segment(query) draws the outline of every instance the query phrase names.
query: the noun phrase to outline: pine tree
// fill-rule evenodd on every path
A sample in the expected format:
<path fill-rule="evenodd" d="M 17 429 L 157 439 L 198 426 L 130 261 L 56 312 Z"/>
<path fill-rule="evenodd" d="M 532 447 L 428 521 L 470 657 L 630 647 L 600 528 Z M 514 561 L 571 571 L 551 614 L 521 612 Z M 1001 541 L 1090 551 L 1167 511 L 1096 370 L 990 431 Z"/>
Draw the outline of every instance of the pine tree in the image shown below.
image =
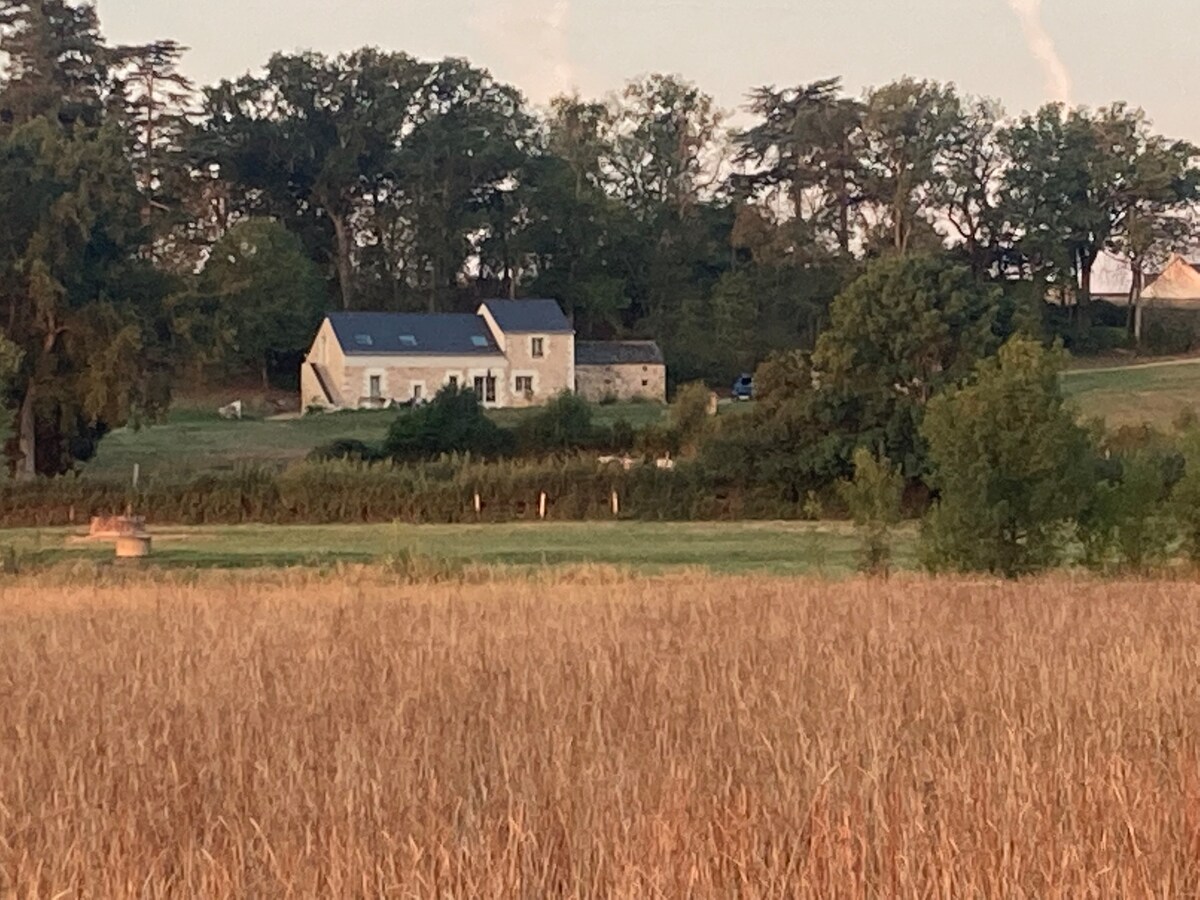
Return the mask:
<path fill-rule="evenodd" d="M 107 53 L 100 34 L 98 18 L 92 3 L 72 4 L 63 0 L 0 0 L 0 47 L 8 56 L 7 71 L 0 85 L 0 124 L 13 127 L 43 116 L 67 126 L 82 125 L 94 128 L 101 123 L 108 92 Z"/>

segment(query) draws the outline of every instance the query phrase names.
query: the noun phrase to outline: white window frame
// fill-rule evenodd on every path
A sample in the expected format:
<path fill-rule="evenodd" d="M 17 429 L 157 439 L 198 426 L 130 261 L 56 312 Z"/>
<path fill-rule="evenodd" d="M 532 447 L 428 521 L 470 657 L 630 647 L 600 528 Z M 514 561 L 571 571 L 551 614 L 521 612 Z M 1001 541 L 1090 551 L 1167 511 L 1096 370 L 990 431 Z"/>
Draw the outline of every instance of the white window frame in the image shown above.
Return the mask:
<path fill-rule="evenodd" d="M 363 371 L 362 397 L 369 401 L 373 401 L 377 400 L 381 402 L 386 401 L 390 399 L 387 374 L 386 370 L 382 369 L 371 368 Z M 380 391 L 378 398 L 373 398 L 371 394 L 371 378 L 379 377 Z"/>
<path fill-rule="evenodd" d="M 502 394 L 507 392 L 507 385 L 503 369 L 475 369 L 468 371 L 465 386 L 469 389 L 474 390 L 474 383 L 476 378 L 482 378 L 484 382 L 483 395 L 478 397 L 480 404 L 487 408 L 497 408 L 501 405 L 500 401 Z M 490 401 L 486 398 L 486 383 L 489 376 L 495 380 L 495 399 Z"/>
<path fill-rule="evenodd" d="M 528 378 L 530 382 L 530 394 L 535 398 L 538 394 L 538 380 L 537 373 L 533 371 L 516 371 L 512 373 L 512 388 L 514 396 L 518 399 L 525 399 L 524 393 L 517 388 L 516 383 L 518 378 Z"/>

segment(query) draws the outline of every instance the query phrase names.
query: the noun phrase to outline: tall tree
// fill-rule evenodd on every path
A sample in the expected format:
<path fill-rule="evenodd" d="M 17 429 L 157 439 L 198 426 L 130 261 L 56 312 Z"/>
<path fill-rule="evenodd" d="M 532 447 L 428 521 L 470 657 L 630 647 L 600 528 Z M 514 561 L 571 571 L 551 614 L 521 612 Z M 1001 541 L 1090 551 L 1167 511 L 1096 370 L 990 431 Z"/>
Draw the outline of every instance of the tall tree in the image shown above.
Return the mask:
<path fill-rule="evenodd" d="M 0 124 L 17 125 L 43 117 L 68 125 L 96 126 L 100 124 L 109 90 L 107 56 L 94 6 L 90 3 L 73 4 L 64 0 L 0 0 L 0 47 L 8 57 L 0 83 Z"/>
<path fill-rule="evenodd" d="M 169 285 L 140 256 L 147 236 L 141 222 L 141 198 L 125 150 L 125 136 L 116 123 L 70 134 L 43 118 L 20 127 L 0 141 L 0 200 L 7 212 L 0 233 L 0 323 L 24 354 L 22 369 L 13 384 L 13 395 L 19 410 L 19 440 L 13 450 L 21 475 L 58 473 L 91 454 L 96 440 L 109 428 L 122 424 L 137 411 L 153 414 L 167 401 L 169 362 L 165 354 L 166 324 L 161 301 Z"/>
<path fill-rule="evenodd" d="M 324 302 L 324 287 L 313 263 L 308 258 L 300 241 L 280 224 L 268 220 L 252 219 L 238 223 L 215 245 L 194 289 L 175 301 L 176 326 L 191 347 L 199 351 L 199 361 L 219 365 L 227 371 L 244 370 L 261 374 L 264 390 L 270 387 L 270 370 L 277 360 L 294 358 L 307 347 L 321 319 Z"/>
<path fill-rule="evenodd" d="M 333 264 L 343 307 L 355 305 L 359 261 L 366 259 L 387 278 L 402 281 L 432 309 L 450 303 L 481 231 L 497 224 L 494 215 L 524 161 L 530 126 L 519 93 L 459 59 L 425 65 L 403 54 L 386 54 L 369 49 L 331 59 L 315 53 L 273 57 L 264 74 L 224 83 L 208 91 L 203 145 L 229 181 L 242 186 L 243 214 L 277 216 L 304 239 L 314 257 Z"/>
<path fill-rule="evenodd" d="M 691 84 L 673 76 L 655 75 L 629 84 L 612 107 L 612 152 L 605 164 L 609 191 L 626 205 L 636 221 L 644 251 L 628 258 L 631 301 L 629 319 L 646 323 L 657 333 L 670 333 L 678 328 L 682 309 L 688 301 L 702 295 L 729 266 L 729 235 L 736 212 L 723 196 L 724 184 L 721 177 L 725 135 L 722 129 L 724 115 L 710 97 Z"/>
<path fill-rule="evenodd" d="M 644 218 L 652 218 L 665 209 L 679 216 L 696 205 L 718 182 L 714 156 L 724 117 L 711 97 L 692 84 L 669 75 L 653 75 L 627 85 L 611 113 L 614 131 L 613 152 L 607 162 L 613 190 Z"/>
<path fill-rule="evenodd" d="M 193 126 L 191 118 L 197 98 L 194 84 L 178 69 L 186 48 L 171 40 L 161 40 L 142 45 L 118 47 L 111 52 L 115 92 L 123 104 L 123 122 L 129 138 L 129 150 L 143 200 L 143 219 L 151 228 L 151 254 L 159 262 L 182 272 L 190 271 L 198 259 L 195 221 L 204 215 L 201 196 L 206 180 L 195 170 L 188 155 Z"/>
<path fill-rule="evenodd" d="M 637 222 L 629 207 L 606 191 L 606 163 L 613 153 L 610 108 L 603 103 L 586 101 L 576 96 L 556 97 L 545 120 L 543 147 L 530 161 L 524 186 L 530 225 L 523 238 L 530 260 L 529 292 L 559 298 L 581 337 L 608 337 L 620 329 L 623 316 L 631 303 L 629 280 L 632 271 L 641 267 L 633 262 L 646 252 Z"/>
<path fill-rule="evenodd" d="M 367 50 L 334 59 L 315 53 L 273 56 L 263 74 L 217 85 L 206 92 L 203 131 L 198 142 L 202 157 L 219 166 L 223 178 L 242 187 L 241 213 L 245 215 L 277 216 L 305 238 L 312 254 L 333 266 L 343 307 L 351 307 L 355 297 L 355 251 L 354 216 L 371 187 L 371 179 L 389 170 L 393 149 L 404 121 L 404 113 L 423 76 L 423 69 L 408 56 Z"/>
<path fill-rule="evenodd" d="M 763 87 L 753 91 L 748 109 L 762 121 L 736 135 L 737 162 L 751 171 L 740 179 L 752 194 L 777 191 L 785 196 L 792 216 L 812 224 L 816 235 L 830 234 L 843 254 L 850 251 L 855 209 L 861 201 L 861 142 L 864 110 L 862 104 L 843 95 L 839 77 L 788 88 Z"/>
<path fill-rule="evenodd" d="M 973 99 L 963 103 L 961 114 L 952 125 L 952 132 L 939 159 L 932 187 L 932 196 L 940 217 L 950 226 L 952 238 L 960 242 L 977 275 L 989 274 L 997 261 L 1004 238 L 1001 217 L 998 208 L 1001 179 L 1007 160 L 999 139 L 999 124 L 1004 114 L 999 102 L 986 99 Z"/>
<path fill-rule="evenodd" d="M 821 335 L 812 358 L 822 385 L 846 404 L 846 422 L 855 422 L 860 443 L 872 446 L 902 464 L 907 475 L 920 475 L 924 455 L 918 433 L 925 406 L 939 391 L 966 378 L 979 360 L 994 352 L 1000 343 L 999 290 L 981 283 L 968 269 L 942 256 L 911 255 L 877 260 L 833 302 L 828 329 Z"/>
<path fill-rule="evenodd" d="M 1010 163 L 1003 180 L 1005 209 L 1030 267 L 1040 276 L 1054 279 L 1065 296 L 1077 298 L 1077 332 L 1084 336 L 1091 324 L 1092 270 L 1100 253 L 1107 248 L 1143 246 L 1146 217 L 1157 218 L 1190 202 L 1197 189 L 1189 145 L 1168 143 L 1153 135 L 1143 113 L 1119 103 L 1095 112 L 1052 104 L 1022 119 L 1001 134 Z"/>
<path fill-rule="evenodd" d="M 450 306 L 470 260 L 478 254 L 481 237 L 493 237 L 501 248 L 502 268 L 511 269 L 517 265 L 510 229 L 521 208 L 507 196 L 520 184 L 533 142 L 533 123 L 524 109 L 522 96 L 514 88 L 496 81 L 489 73 L 462 60 L 448 59 L 432 65 L 415 102 L 410 125 L 399 144 L 396 159 L 400 199 L 413 233 L 408 252 L 416 267 L 416 287 L 425 295 L 427 308 L 432 311 Z"/>
<path fill-rule="evenodd" d="M 878 210 L 878 228 L 886 230 L 889 245 L 897 252 L 907 252 L 923 229 L 928 236 L 934 184 L 939 167 L 949 149 L 955 145 L 962 117 L 962 104 L 953 86 L 906 78 L 871 91 L 867 99 L 864 117 L 865 151 L 863 158 L 865 192 Z"/>
<path fill-rule="evenodd" d="M 1150 134 L 1136 160 L 1136 190 L 1126 219 L 1112 237 L 1107 249 L 1127 261 L 1131 274 L 1128 323 L 1130 334 L 1134 333 L 1148 266 L 1163 266 L 1172 253 L 1190 251 L 1198 232 L 1195 203 L 1200 192 L 1200 170 L 1197 166 L 1198 149 L 1189 142 L 1168 140 L 1158 135 Z"/>

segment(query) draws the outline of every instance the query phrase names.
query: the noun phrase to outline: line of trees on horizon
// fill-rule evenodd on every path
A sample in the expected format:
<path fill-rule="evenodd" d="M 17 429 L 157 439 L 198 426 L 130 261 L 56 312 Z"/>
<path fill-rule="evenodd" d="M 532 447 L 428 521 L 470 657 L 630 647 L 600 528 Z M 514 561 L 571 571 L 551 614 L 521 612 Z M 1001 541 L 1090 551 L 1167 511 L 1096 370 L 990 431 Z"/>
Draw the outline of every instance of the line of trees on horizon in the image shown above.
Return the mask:
<path fill-rule="evenodd" d="M 951 84 L 905 78 L 851 97 L 837 78 L 752 91 L 747 128 L 730 129 L 726 113 L 697 86 L 670 74 L 640 78 L 604 100 L 565 95 L 537 111 L 514 89 L 464 59 L 425 60 L 369 47 L 336 57 L 310 52 L 274 55 L 259 72 L 198 89 L 180 70 L 186 49 L 170 40 L 119 48 L 105 42 L 93 4 L 66 0 L 0 0 L 0 194 L 6 214 L 0 222 L 0 368 L 14 437 L 7 452 L 20 474 L 59 474 L 89 456 L 107 429 L 158 416 L 181 376 L 292 368 L 326 307 L 458 311 L 487 296 L 551 296 L 561 301 L 583 338 L 643 336 L 661 340 L 674 378 L 725 380 L 780 351 L 817 349 L 833 303 L 878 259 L 916 256 L 995 291 L 1080 350 L 1097 344 L 1090 279 L 1101 252 L 1127 259 L 1135 285 L 1169 253 L 1192 246 L 1199 176 L 1197 147 L 1156 134 L 1143 112 L 1120 103 L 1096 110 L 1051 105 L 1011 118 L 993 100 L 965 96 Z M 1070 301 L 1071 322 L 1048 310 L 1047 297 Z"/>

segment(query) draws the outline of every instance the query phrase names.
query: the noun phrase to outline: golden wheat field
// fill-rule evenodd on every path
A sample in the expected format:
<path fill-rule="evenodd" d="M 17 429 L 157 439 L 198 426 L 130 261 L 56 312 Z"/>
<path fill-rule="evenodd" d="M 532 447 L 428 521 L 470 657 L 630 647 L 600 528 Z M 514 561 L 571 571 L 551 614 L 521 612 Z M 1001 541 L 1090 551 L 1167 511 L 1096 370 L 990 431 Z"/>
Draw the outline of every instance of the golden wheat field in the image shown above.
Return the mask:
<path fill-rule="evenodd" d="M 157 582 L 140 575 L 0 582 L 0 896 L 61 898 L 1022 897 L 1192 897 L 1200 891 L 1200 587 L 1182 583 L 975 583 L 910 579 L 837 583 L 687 574 L 647 578 L 600 570 L 427 586 L 402 584 L 382 573 L 190 575 Z"/>

